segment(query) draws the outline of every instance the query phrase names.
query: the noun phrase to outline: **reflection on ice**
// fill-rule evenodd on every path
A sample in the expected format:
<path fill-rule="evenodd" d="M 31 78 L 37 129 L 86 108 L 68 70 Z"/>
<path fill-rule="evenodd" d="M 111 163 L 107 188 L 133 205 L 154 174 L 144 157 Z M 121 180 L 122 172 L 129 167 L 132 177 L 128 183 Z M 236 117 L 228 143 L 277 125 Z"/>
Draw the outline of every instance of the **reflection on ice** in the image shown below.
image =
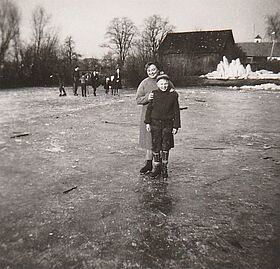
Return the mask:
<path fill-rule="evenodd" d="M 182 251 L 186 250 L 185 242 L 180 239 L 180 229 L 172 220 L 172 211 L 174 207 L 174 200 L 168 189 L 168 183 L 160 181 L 142 181 L 139 193 L 139 202 L 140 212 L 136 236 L 134 245 L 136 249 L 134 258 L 141 267 L 142 268 L 171 268 L 176 263 L 182 263 L 182 268 L 188 267 L 187 260 L 182 259 Z"/>
<path fill-rule="evenodd" d="M 161 214 L 165 216 L 171 212 L 172 208 L 172 197 L 168 194 L 167 189 L 168 183 L 164 182 L 152 182 L 154 183 L 143 187 L 142 196 L 141 198 L 140 196 L 140 202 L 145 209 L 150 211 L 156 214 Z"/>

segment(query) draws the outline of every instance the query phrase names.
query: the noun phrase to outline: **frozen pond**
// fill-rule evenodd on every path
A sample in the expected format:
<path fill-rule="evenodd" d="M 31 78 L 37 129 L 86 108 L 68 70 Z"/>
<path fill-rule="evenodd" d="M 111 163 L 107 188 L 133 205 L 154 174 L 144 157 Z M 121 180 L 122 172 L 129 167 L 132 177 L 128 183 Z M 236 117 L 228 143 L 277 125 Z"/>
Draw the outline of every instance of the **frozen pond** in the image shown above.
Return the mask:
<path fill-rule="evenodd" d="M 169 176 L 166 182 L 152 180 L 147 176 L 139 176 L 139 170 L 144 161 L 144 152 L 137 147 L 140 110 L 135 101 L 135 90 L 122 91 L 120 96 L 105 95 L 100 87 L 95 98 L 92 94 L 87 98 L 74 97 L 71 88 L 67 88 L 68 97 L 58 97 L 58 88 L 38 88 L 14 90 L 0 90 L 0 252 L 0 267 L 8 269 L 21 268 L 36 269 L 43 268 L 136 268 L 155 269 L 248 268 L 271 269 L 279 267 L 280 195 L 279 182 L 280 148 L 280 91 L 266 90 L 235 90 L 219 87 L 178 89 L 181 109 L 182 128 L 175 137 L 175 148 L 170 151 Z"/>

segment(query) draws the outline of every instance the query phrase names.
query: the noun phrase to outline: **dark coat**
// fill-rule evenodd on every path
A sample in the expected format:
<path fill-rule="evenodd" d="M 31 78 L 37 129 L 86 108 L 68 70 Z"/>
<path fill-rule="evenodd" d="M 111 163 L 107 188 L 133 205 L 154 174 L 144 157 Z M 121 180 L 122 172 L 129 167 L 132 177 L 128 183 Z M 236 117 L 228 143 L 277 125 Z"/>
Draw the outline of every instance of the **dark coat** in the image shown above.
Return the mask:
<path fill-rule="evenodd" d="M 80 71 L 78 70 L 76 71 L 75 69 L 73 72 L 73 81 L 75 82 L 79 82 L 80 76 Z"/>
<path fill-rule="evenodd" d="M 165 121 L 166 120 L 172 120 L 173 122 L 173 128 L 177 129 L 181 127 L 180 116 L 180 112 L 178 100 L 178 93 L 175 91 L 170 92 L 169 90 L 165 91 L 162 91 L 158 89 L 151 92 L 153 92 L 153 99 L 149 102 L 146 113 L 144 122 L 147 124 L 151 123 L 152 119 Z"/>
<path fill-rule="evenodd" d="M 91 83 L 92 87 L 98 87 L 99 85 L 99 77 L 97 73 L 94 74 L 92 71 L 91 76 Z"/>

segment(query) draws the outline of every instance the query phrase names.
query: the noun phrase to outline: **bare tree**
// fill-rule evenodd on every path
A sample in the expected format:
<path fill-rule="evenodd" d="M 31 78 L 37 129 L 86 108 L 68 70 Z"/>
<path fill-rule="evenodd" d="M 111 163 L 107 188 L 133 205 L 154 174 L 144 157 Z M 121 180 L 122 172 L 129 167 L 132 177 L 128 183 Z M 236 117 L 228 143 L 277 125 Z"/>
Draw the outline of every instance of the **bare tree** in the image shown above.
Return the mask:
<path fill-rule="evenodd" d="M 175 28 L 176 27 L 170 24 L 168 19 L 167 18 L 163 18 L 157 15 L 153 15 L 144 20 L 144 28 L 141 35 L 142 43 L 141 48 L 142 46 L 142 52 L 143 50 L 149 54 L 146 56 L 151 58 L 151 57 L 155 60 L 157 57 L 158 50 L 161 44 L 168 33 L 172 32 Z M 143 43 L 145 48 L 143 49 Z"/>
<path fill-rule="evenodd" d="M 124 66 L 125 60 L 131 48 L 133 39 L 137 33 L 137 29 L 133 22 L 128 18 L 126 17 L 122 17 L 124 18 L 114 18 L 110 23 L 106 33 L 106 36 L 108 40 L 108 43 L 104 46 L 109 48 L 115 52 L 118 56 L 118 61 L 122 68 L 123 64 Z"/>
<path fill-rule="evenodd" d="M 280 12 L 275 13 L 277 14 L 267 16 L 266 19 L 266 35 L 273 41 L 279 41 L 280 39 Z"/>
<path fill-rule="evenodd" d="M 38 54 L 44 42 L 46 41 L 48 34 L 47 35 L 48 30 L 47 28 L 49 24 L 50 20 L 50 15 L 48 15 L 43 7 L 38 7 L 34 10 L 32 18 L 33 36 L 33 40 L 34 44 L 35 54 Z"/>
<path fill-rule="evenodd" d="M 19 27 L 20 17 L 18 9 L 16 5 L 10 0 L 0 0 L 0 65 L 2 65 L 4 61 L 5 55 L 9 48 L 10 44 L 11 41 L 16 39 L 16 38 L 19 34 Z"/>
<path fill-rule="evenodd" d="M 151 60 L 151 51 L 146 41 L 142 38 L 141 37 L 138 41 L 137 39 L 135 43 L 134 41 L 134 45 L 133 56 L 140 59 L 142 61 L 140 62 L 145 62 L 149 61 L 150 58 Z"/>
<path fill-rule="evenodd" d="M 46 84 L 50 73 L 52 73 L 59 60 L 59 42 L 58 33 L 50 24 L 51 20 L 51 16 L 47 13 L 43 7 L 38 6 L 34 11 L 32 17 L 32 24 L 33 38 L 31 46 L 32 50 L 32 55 L 31 76 L 34 83 L 38 85 Z"/>
<path fill-rule="evenodd" d="M 100 63 L 102 67 L 103 73 L 107 74 L 108 75 L 114 72 L 113 67 L 115 67 L 117 63 L 116 64 L 116 60 L 112 51 L 110 51 L 102 57 Z"/>
<path fill-rule="evenodd" d="M 75 43 L 72 37 L 73 36 L 67 36 L 64 42 L 63 51 L 63 56 L 68 63 L 72 66 L 73 62 L 77 62 L 79 57 L 81 57 L 81 55 L 76 52 L 75 49 Z"/>

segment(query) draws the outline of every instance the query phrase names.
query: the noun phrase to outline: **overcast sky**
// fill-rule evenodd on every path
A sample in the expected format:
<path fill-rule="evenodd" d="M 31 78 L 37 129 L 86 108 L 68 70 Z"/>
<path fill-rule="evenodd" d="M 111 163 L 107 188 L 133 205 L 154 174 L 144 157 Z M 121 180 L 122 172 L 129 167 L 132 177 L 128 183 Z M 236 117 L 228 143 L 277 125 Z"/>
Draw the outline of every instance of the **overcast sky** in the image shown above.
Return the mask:
<path fill-rule="evenodd" d="M 31 16 L 36 6 L 41 6 L 45 8 L 47 12 L 52 15 L 51 20 L 51 24 L 58 29 L 62 40 L 67 36 L 71 35 L 76 43 L 76 50 L 85 57 L 102 57 L 107 50 L 99 46 L 105 42 L 105 32 L 111 20 L 116 17 L 129 17 L 138 27 L 142 25 L 144 19 L 152 15 L 156 14 L 169 19 L 170 23 L 176 27 L 176 32 L 180 32 L 200 30 L 211 30 L 232 29 L 234 36 L 236 42 L 240 42 L 253 41 L 254 36 L 259 34 L 264 38 L 265 32 L 265 17 L 280 11 L 280 0 L 14 0 L 21 12 L 22 17 L 21 26 L 22 38 L 28 42 L 30 38 Z"/>

